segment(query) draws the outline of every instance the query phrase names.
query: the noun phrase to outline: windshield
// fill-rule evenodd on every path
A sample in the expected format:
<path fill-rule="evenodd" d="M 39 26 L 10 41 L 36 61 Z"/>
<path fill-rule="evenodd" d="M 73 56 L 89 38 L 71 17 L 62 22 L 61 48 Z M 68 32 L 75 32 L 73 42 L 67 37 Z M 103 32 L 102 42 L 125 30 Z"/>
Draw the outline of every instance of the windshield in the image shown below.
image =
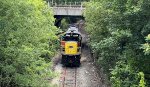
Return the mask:
<path fill-rule="evenodd" d="M 71 35 L 71 33 L 69 33 L 65 34 L 63 37 L 62 35 L 62 40 L 65 41 L 80 41 L 81 40 L 81 36 L 79 34 L 75 34 Z"/>

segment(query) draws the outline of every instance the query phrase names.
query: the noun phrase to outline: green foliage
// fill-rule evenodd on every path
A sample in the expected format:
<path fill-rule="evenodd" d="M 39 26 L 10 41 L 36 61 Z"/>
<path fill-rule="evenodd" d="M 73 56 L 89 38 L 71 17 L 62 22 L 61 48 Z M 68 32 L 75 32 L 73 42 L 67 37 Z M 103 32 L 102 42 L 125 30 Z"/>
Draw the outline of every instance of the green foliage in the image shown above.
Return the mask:
<path fill-rule="evenodd" d="M 55 52 L 55 50 L 57 46 L 56 42 L 57 38 L 55 34 L 57 30 L 53 25 L 54 24 L 54 20 L 52 12 L 46 5 L 42 0 L 0 0 L 0 82 L 0 86 L 5 87 L 27 87 L 31 86 L 36 87 L 43 87 L 48 86 L 46 80 L 43 80 L 47 77 L 52 78 L 54 75 L 50 67 L 52 65 L 50 61 Z M 50 42 L 49 44 L 47 43 Z"/>
<path fill-rule="evenodd" d="M 139 87 L 145 87 L 146 82 L 145 84 L 144 73 L 143 72 L 139 72 L 138 74 L 140 77 L 141 78 L 139 83 Z"/>
<path fill-rule="evenodd" d="M 69 23 L 68 23 L 67 19 L 63 18 L 61 21 L 61 25 L 60 28 L 64 31 L 66 31 L 68 27 Z"/>
<path fill-rule="evenodd" d="M 142 47 L 143 48 L 146 55 L 149 55 L 150 53 L 150 33 L 146 38 L 147 43 L 143 44 Z"/>
<path fill-rule="evenodd" d="M 138 75 L 137 77 L 136 73 L 133 72 L 129 65 L 127 65 L 125 61 L 119 61 L 117 62 L 115 67 L 111 73 L 112 74 L 111 78 L 112 86 L 115 87 L 137 87 L 138 85 L 138 77 L 137 79 Z"/>
<path fill-rule="evenodd" d="M 150 69 L 149 40 L 147 35 L 150 33 L 150 21 L 149 17 L 150 13 L 149 9 L 150 5 L 150 1 L 148 0 L 137 0 L 139 1 L 131 0 L 91 0 L 90 2 L 86 3 L 86 9 L 84 14 L 86 22 L 86 29 L 90 36 L 90 44 L 92 47 L 94 54 L 96 55 L 97 63 L 104 68 L 105 73 L 108 75 L 112 83 L 113 87 L 133 87 L 138 86 L 138 83 L 142 84 L 143 87 L 145 86 L 145 81 L 149 87 L 149 78 Z M 142 71 L 145 75 L 145 80 L 138 80 L 138 73 Z M 145 41 L 145 36 L 147 36 L 146 38 L 146 44 Z M 141 49 L 141 44 L 143 44 L 142 49 Z M 143 50 L 141 50 L 144 49 L 144 53 Z M 123 75 L 126 74 L 126 76 Z M 140 82 L 143 81 L 142 83 Z"/>

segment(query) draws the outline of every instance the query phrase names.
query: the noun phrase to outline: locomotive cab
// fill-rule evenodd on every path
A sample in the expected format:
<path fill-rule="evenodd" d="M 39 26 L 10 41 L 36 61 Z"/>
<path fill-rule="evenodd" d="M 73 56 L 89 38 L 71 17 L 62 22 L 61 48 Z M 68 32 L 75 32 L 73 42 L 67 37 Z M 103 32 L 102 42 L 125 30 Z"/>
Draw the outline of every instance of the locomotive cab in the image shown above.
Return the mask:
<path fill-rule="evenodd" d="M 81 35 L 78 31 L 74 30 L 68 30 L 61 38 L 61 47 L 62 61 L 61 61 L 63 65 L 66 65 L 70 64 L 70 63 L 75 65 L 78 66 L 80 65 L 81 51 L 81 43 L 82 39 Z"/>

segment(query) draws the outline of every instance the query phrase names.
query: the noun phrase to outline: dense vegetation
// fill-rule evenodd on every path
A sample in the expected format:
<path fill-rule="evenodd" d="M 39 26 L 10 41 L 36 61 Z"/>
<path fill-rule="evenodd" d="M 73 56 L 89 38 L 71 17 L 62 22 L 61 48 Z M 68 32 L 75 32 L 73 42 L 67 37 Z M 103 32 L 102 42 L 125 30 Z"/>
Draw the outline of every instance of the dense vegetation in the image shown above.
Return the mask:
<path fill-rule="evenodd" d="M 0 0 L 0 86 L 3 87 L 44 87 L 48 85 L 45 79 L 48 78 L 52 78 L 54 75 L 50 68 L 51 64 L 51 59 L 55 52 L 57 45 L 55 42 L 57 38 L 55 34 L 57 30 L 55 26 L 53 26 L 54 24 L 54 20 L 52 12 L 46 5 L 42 0 Z"/>
<path fill-rule="evenodd" d="M 62 18 L 61 22 L 60 27 L 61 30 L 66 31 L 67 30 L 69 26 L 73 25 L 78 22 L 78 21 L 84 19 L 81 17 L 76 17 L 72 16 L 74 17 L 66 17 Z"/>
<path fill-rule="evenodd" d="M 149 87 L 150 85 L 150 0 L 92 0 L 86 4 L 85 18 L 86 22 L 86 29 L 90 36 L 90 44 L 92 47 L 94 55 L 98 65 L 102 67 L 107 74 L 111 82 L 113 87 Z"/>

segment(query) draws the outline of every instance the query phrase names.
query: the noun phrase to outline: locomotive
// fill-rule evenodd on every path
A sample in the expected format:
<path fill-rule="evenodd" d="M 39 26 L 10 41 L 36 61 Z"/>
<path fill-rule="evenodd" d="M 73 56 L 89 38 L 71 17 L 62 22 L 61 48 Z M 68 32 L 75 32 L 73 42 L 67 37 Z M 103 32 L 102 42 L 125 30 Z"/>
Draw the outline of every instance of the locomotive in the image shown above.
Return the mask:
<path fill-rule="evenodd" d="M 73 26 L 71 26 L 62 36 L 60 40 L 61 46 L 60 51 L 61 49 L 62 60 L 61 58 L 61 63 L 66 66 L 72 64 L 70 65 L 80 66 L 81 52 L 81 45 L 82 37 L 80 32 L 79 32 L 77 27 Z"/>

